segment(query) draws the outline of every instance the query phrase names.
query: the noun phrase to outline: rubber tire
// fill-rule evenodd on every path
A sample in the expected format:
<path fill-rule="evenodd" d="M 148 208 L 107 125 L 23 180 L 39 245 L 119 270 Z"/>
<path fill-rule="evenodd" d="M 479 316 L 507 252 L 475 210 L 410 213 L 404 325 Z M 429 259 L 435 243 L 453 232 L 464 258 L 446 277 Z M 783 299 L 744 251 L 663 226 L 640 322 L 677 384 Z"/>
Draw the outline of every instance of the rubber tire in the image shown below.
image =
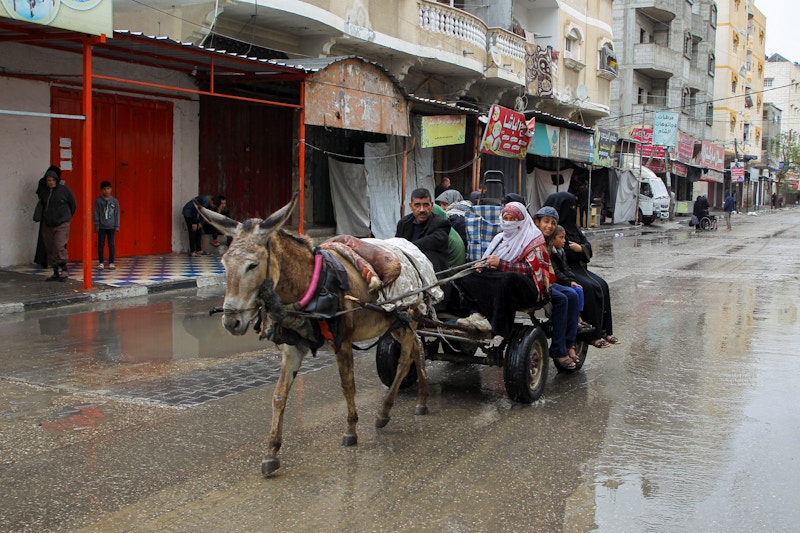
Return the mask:
<path fill-rule="evenodd" d="M 376 349 L 376 368 L 380 380 L 386 387 L 391 387 L 396 375 L 400 354 L 400 344 L 388 333 L 382 336 L 379 340 Z M 401 390 L 411 387 L 417 383 L 417 375 L 416 364 L 412 363 L 409 372 L 401 382 L 400 387 Z"/>
<path fill-rule="evenodd" d="M 649 226 L 652 225 L 655 220 L 655 218 L 651 216 L 642 216 L 641 220 L 645 226 Z"/>
<path fill-rule="evenodd" d="M 700 227 L 702 230 L 707 231 L 711 229 L 712 224 L 711 220 L 707 217 L 703 217 L 700 221 Z"/>
<path fill-rule="evenodd" d="M 546 335 L 540 328 L 529 325 L 520 325 L 514 331 L 506 351 L 504 370 L 504 378 L 506 390 L 509 398 L 515 402 L 529 404 L 534 402 L 540 398 L 545 388 L 549 366 L 549 349 Z"/>
<path fill-rule="evenodd" d="M 556 368 L 559 373 L 573 373 L 579 371 L 582 367 L 586 359 L 590 343 L 588 339 L 584 338 L 578 338 L 575 343 L 575 347 L 579 360 L 574 368 L 567 368 L 561 365 L 554 359 L 553 361 Z"/>

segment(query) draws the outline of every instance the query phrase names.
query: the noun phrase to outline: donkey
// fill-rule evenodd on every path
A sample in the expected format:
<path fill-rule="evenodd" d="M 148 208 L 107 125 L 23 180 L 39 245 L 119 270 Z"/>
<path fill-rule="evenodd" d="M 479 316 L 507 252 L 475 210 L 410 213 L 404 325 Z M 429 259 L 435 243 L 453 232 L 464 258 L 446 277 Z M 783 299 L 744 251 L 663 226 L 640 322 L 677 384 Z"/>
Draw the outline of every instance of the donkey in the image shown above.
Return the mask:
<path fill-rule="evenodd" d="M 273 325 L 285 315 L 286 307 L 303 300 L 315 275 L 315 252 L 309 238 L 288 232 L 282 227 L 290 217 L 297 203 L 297 193 L 289 203 L 264 220 L 255 218 L 239 222 L 197 205 L 203 218 L 223 233 L 235 237 L 222 259 L 227 277 L 222 320 L 224 326 L 232 335 L 244 335 L 252 324 L 257 330 L 262 328 L 262 317 L 269 313 Z M 343 445 L 350 446 L 357 444 L 353 342 L 379 337 L 389 331 L 401 347 L 397 373 L 391 386 L 385 394 L 375 424 L 379 428 L 386 426 L 401 382 L 414 362 L 418 378 L 418 394 L 415 415 L 427 415 L 428 381 L 421 358 L 422 346 L 415 329 L 422 310 L 407 308 L 402 327 L 398 327 L 397 316 L 370 305 L 377 300 L 356 268 L 338 256 L 345 269 L 350 288 L 339 293 L 339 309 L 349 311 L 340 316 L 340 341 L 336 347 L 329 339 L 324 343 L 334 351 L 348 413 Z M 304 357 L 312 347 L 303 341 L 295 344 L 283 343 L 280 375 L 272 397 L 273 412 L 267 454 L 262 463 L 262 475 L 269 476 L 281 466 L 277 454 L 281 448 L 284 413 L 288 395 Z M 301 317 L 300 322 L 307 328 L 313 320 Z"/>

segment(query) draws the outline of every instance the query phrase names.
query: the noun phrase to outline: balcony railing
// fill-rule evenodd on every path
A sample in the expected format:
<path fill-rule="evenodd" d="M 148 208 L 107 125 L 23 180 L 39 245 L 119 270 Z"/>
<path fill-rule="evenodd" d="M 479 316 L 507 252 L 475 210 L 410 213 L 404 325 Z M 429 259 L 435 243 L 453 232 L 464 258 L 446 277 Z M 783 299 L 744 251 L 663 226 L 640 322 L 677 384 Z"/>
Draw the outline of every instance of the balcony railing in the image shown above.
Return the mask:
<path fill-rule="evenodd" d="M 487 27 L 481 21 L 470 15 L 459 10 L 443 5 L 431 3 L 419 3 L 419 24 L 422 29 L 451 37 L 485 50 L 487 45 Z"/>

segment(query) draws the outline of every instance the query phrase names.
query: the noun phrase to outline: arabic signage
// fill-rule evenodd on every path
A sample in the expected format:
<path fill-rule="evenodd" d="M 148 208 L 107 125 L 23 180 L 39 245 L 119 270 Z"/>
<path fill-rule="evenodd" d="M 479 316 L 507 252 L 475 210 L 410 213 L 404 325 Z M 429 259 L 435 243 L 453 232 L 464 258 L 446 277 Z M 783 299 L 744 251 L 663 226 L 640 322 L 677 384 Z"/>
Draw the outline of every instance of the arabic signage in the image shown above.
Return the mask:
<path fill-rule="evenodd" d="M 695 164 L 699 166 L 715 170 L 720 172 L 724 171 L 724 148 L 707 141 L 701 141 L 701 147 L 699 153 L 695 159 Z"/>
<path fill-rule="evenodd" d="M 663 146 L 653 146 L 653 130 L 651 129 L 634 128 L 631 134 L 631 138 L 641 143 L 636 145 L 636 153 L 641 155 L 643 157 L 648 157 L 665 158 L 666 154 L 666 148 Z"/>
<path fill-rule="evenodd" d="M 559 157 L 561 151 L 559 147 L 561 131 L 559 127 L 546 125 L 541 123 L 536 123 L 535 126 L 533 139 L 527 151 L 531 154 L 548 157 Z"/>
<path fill-rule="evenodd" d="M 677 146 L 674 152 L 670 152 L 676 157 L 673 158 L 686 163 L 690 163 L 694 156 L 694 151 L 695 139 L 691 136 L 682 132 L 678 132 L 678 141 Z"/>
<path fill-rule="evenodd" d="M 535 123 L 533 118 L 527 123 L 523 114 L 498 105 L 493 105 L 490 110 L 488 123 L 485 129 L 481 145 L 482 152 L 505 157 L 524 159 L 534 131 Z"/>
<path fill-rule="evenodd" d="M 426 148 L 439 146 L 464 144 L 466 133 L 466 115 L 441 115 L 439 116 L 423 116 L 421 122 L 421 147 Z"/>
<path fill-rule="evenodd" d="M 656 112 L 654 119 L 654 124 L 652 142 L 655 146 L 675 147 L 677 142 L 679 113 L 675 112 Z"/>
<path fill-rule="evenodd" d="M 618 138 L 618 133 L 614 131 L 602 128 L 598 128 L 595 133 L 595 147 L 594 164 L 599 166 L 608 167 L 613 167 L 615 162 L 615 155 Z"/>
<path fill-rule="evenodd" d="M 566 155 L 561 156 L 576 162 L 592 163 L 594 160 L 594 138 L 593 134 L 586 133 L 574 130 L 566 130 L 567 148 Z"/>
<path fill-rule="evenodd" d="M 112 0 L 0 0 L 0 16 L 37 24 L 65 29 L 87 34 L 98 35 L 104 34 L 108 37 L 113 37 L 112 8 Z"/>

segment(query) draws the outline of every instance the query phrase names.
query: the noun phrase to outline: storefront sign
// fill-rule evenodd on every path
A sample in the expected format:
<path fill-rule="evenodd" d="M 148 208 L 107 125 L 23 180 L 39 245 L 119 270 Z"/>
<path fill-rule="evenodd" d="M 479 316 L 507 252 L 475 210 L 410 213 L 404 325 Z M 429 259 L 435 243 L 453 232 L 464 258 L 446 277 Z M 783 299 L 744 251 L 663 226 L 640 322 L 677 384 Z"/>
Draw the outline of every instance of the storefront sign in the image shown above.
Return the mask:
<path fill-rule="evenodd" d="M 700 152 L 695 159 L 695 164 L 698 166 L 716 170 L 721 172 L 724 171 L 724 148 L 707 141 L 701 141 L 701 147 Z"/>
<path fill-rule="evenodd" d="M 631 133 L 632 140 L 633 139 L 640 142 L 636 148 L 636 153 L 648 158 L 651 157 L 662 158 L 662 159 L 666 157 L 666 148 L 663 146 L 653 146 L 653 130 L 651 129 L 634 128 Z"/>
<path fill-rule="evenodd" d="M 731 165 L 731 179 L 740 183 L 744 181 L 745 169 L 743 165 L 738 162 L 736 162 Z"/>
<path fill-rule="evenodd" d="M 561 157 L 577 162 L 590 163 L 594 162 L 594 135 L 575 130 L 567 130 L 567 153 Z"/>
<path fill-rule="evenodd" d="M 441 115 L 439 116 L 423 116 L 421 123 L 421 147 L 426 148 L 439 146 L 463 144 L 465 142 L 466 126 L 466 115 Z"/>
<path fill-rule="evenodd" d="M 595 133 L 595 151 L 594 164 L 599 166 L 608 167 L 613 167 L 615 163 L 616 147 L 618 139 L 618 134 L 614 131 L 602 128 L 598 128 Z"/>
<path fill-rule="evenodd" d="M 0 0 L 0 17 L 4 17 L 94 35 L 104 34 L 109 38 L 113 37 L 112 8 L 112 0 Z"/>
<path fill-rule="evenodd" d="M 499 156 L 524 159 L 528 149 L 536 122 L 532 118 L 528 124 L 523 114 L 498 105 L 493 105 L 490 110 L 488 123 L 485 129 L 481 144 L 481 151 Z"/>
<path fill-rule="evenodd" d="M 528 150 L 530 154 L 548 157 L 558 157 L 561 153 L 559 147 L 561 131 L 559 127 L 537 123 L 535 126 L 535 131 L 533 139 Z"/>
<path fill-rule="evenodd" d="M 678 141 L 677 146 L 674 152 L 672 152 L 673 158 L 688 164 L 692 161 L 694 154 L 694 149 L 695 141 L 693 137 L 680 131 L 678 134 Z"/>
<path fill-rule="evenodd" d="M 678 132 L 679 113 L 675 112 L 666 112 L 662 111 L 655 114 L 654 120 L 653 137 L 652 144 L 658 146 L 671 147 L 675 147 L 677 142 Z"/>

